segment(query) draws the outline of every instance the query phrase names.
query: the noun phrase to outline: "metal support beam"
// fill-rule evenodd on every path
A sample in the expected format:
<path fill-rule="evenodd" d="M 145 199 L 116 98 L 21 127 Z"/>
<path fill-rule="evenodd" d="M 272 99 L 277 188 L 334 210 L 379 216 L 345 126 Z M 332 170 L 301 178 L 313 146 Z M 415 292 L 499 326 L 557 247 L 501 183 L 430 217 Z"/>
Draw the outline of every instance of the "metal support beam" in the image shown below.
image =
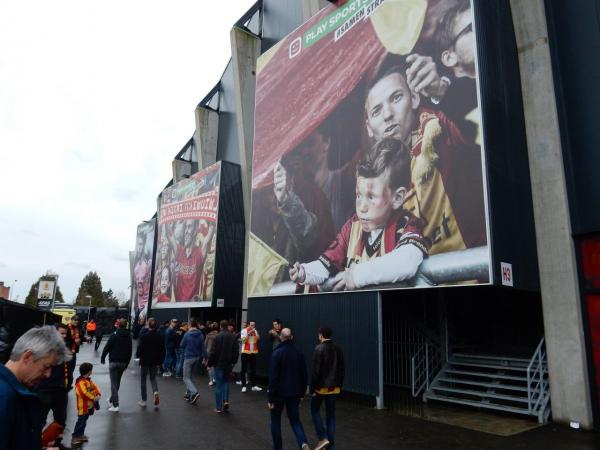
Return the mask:
<path fill-rule="evenodd" d="M 199 168 L 205 168 L 215 163 L 217 158 L 218 131 L 219 123 L 219 116 L 217 112 L 205 106 L 199 105 L 195 111 L 195 116 L 196 130 L 194 134 L 194 139 L 196 143 L 197 159 Z"/>

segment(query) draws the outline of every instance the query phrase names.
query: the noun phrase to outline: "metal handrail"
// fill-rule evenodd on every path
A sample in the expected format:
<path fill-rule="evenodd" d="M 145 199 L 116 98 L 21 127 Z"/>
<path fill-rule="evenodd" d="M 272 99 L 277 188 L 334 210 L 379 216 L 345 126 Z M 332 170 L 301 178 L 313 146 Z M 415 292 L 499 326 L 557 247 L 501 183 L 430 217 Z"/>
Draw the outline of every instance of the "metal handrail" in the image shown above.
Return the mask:
<path fill-rule="evenodd" d="M 548 383 L 545 377 L 547 372 L 546 353 L 544 347 L 544 338 L 542 337 L 527 367 L 527 383 L 528 405 L 529 413 L 537 413 L 540 408 L 545 408 L 547 403 L 548 391 Z"/>
<path fill-rule="evenodd" d="M 430 342 L 424 342 L 411 358 L 411 387 L 413 397 L 417 397 L 424 389 L 429 389 L 430 383 L 432 379 L 437 373 L 441 366 L 441 350 L 437 344 Z"/>

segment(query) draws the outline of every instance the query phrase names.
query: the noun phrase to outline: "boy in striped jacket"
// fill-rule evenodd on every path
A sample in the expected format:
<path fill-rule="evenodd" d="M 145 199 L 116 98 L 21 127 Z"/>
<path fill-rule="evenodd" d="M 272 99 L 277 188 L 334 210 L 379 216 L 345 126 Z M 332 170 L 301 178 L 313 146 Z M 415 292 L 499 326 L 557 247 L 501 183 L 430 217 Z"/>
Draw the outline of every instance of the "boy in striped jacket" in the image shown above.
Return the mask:
<path fill-rule="evenodd" d="M 76 379 L 75 389 L 78 418 L 72 436 L 72 444 L 78 444 L 89 441 L 84 434 L 85 429 L 89 416 L 93 414 L 95 409 L 99 409 L 99 401 L 101 394 L 100 390 L 97 386 L 91 379 L 93 365 L 89 363 L 82 363 L 79 369 L 80 373 L 80 377 Z"/>

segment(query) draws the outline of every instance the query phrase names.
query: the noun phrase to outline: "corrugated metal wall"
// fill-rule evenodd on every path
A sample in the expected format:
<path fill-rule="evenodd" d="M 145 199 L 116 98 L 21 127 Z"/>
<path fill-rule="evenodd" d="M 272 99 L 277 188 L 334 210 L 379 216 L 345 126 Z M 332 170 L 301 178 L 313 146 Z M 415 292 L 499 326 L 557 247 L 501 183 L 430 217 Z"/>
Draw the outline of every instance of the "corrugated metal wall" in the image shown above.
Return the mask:
<path fill-rule="evenodd" d="M 295 0 L 263 0 L 263 17 L 262 52 L 266 51 L 292 31 L 303 23 L 303 14 L 301 1 Z"/>
<path fill-rule="evenodd" d="M 230 60 L 221 78 L 221 87 L 219 101 L 219 128 L 217 150 L 217 160 L 232 162 L 238 164 L 240 163 L 239 144 L 237 126 L 237 111 L 235 103 L 235 89 L 233 73 L 233 66 Z"/>
<path fill-rule="evenodd" d="M 302 296 L 263 298 L 249 298 L 248 319 L 255 320 L 262 339 L 261 354 L 257 368 L 259 375 L 267 375 L 267 364 L 271 354 L 271 349 L 267 334 L 272 325 L 272 320 L 279 317 L 283 322 L 284 326 L 299 331 L 294 338 L 295 345 L 304 352 L 310 372 L 313 349 L 318 344 L 318 327 L 326 324 L 333 328 L 333 339 L 342 348 L 345 357 L 346 371 L 344 390 L 356 393 L 375 396 L 379 395 L 378 368 L 378 292 L 359 293 L 317 294 Z"/>

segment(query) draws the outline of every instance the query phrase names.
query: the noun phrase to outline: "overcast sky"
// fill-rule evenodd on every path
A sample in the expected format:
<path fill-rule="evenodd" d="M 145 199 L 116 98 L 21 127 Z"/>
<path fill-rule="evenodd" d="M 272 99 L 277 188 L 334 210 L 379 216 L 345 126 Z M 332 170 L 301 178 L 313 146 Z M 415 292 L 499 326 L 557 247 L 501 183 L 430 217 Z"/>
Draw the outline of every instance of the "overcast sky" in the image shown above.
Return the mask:
<path fill-rule="evenodd" d="M 15 287 L 12 297 L 23 301 L 33 283 L 49 269 L 59 274 L 59 285 L 68 303 L 74 300 L 83 276 L 93 269 L 100 275 L 104 289 L 129 294 L 129 274 L 128 251 L 134 249 L 137 224 L 152 217 L 156 209 L 156 197 L 171 177 L 171 160 L 194 133 L 194 108 L 217 82 L 231 55 L 229 32 L 232 26 L 253 4 L 254 0 L 196 1 L 108 0 L 99 3 L 87 0 L 0 1 L 0 229 L 0 281 Z"/>

